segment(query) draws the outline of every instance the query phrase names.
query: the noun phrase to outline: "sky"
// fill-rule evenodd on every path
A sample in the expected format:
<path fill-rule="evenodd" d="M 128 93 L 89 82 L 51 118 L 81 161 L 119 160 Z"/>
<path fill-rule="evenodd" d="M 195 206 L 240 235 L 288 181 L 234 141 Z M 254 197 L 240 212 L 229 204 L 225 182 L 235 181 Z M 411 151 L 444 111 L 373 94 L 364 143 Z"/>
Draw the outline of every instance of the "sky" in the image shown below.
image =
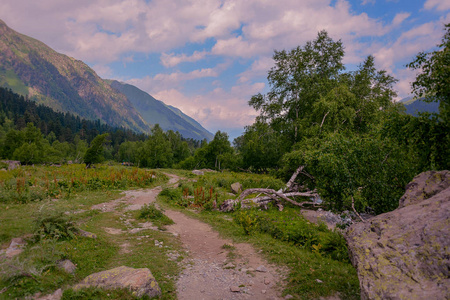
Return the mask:
<path fill-rule="evenodd" d="M 267 73 L 273 65 L 274 50 L 292 49 L 314 39 L 319 31 L 326 30 L 334 40 L 342 40 L 346 52 L 344 60 L 347 70 L 354 70 L 369 55 L 374 55 L 376 67 L 387 72 L 399 80 L 395 87 L 400 99 L 410 95 L 410 83 L 415 79 L 415 73 L 405 67 L 421 51 L 432 51 L 442 39 L 444 24 L 450 23 L 450 0 L 188 0 L 1 0 L 0 5 L 0 18 L 12 29 L 42 41 L 57 51 L 85 62 L 103 78 L 119 80 L 136 86 L 168 104 L 177 107 L 214 133 L 218 130 L 228 132 L 231 138 L 239 136 L 247 125 L 251 125 L 258 113 L 248 106 L 251 96 L 260 93 L 267 93 L 270 89 L 267 79 Z"/>

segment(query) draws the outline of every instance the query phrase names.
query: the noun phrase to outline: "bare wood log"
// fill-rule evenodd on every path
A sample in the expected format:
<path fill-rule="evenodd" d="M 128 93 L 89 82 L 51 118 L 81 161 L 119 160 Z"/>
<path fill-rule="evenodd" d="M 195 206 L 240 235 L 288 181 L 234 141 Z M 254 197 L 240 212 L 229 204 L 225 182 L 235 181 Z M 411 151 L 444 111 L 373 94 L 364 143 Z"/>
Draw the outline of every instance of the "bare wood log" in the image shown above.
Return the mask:
<path fill-rule="evenodd" d="M 299 166 L 291 177 L 284 190 L 275 191 L 274 189 L 264 188 L 255 188 L 247 189 L 240 194 L 236 199 L 228 199 L 221 205 L 220 210 L 223 211 L 232 211 L 237 204 L 240 203 L 242 207 L 249 207 L 251 203 L 261 206 L 266 206 L 269 202 L 274 201 L 280 211 L 284 208 L 280 200 L 286 201 L 296 206 L 302 207 L 305 205 L 311 205 L 316 203 L 310 201 L 298 202 L 288 197 L 318 197 L 316 190 L 303 192 L 296 191 L 292 191 L 295 180 L 300 173 L 303 173 L 304 166 Z M 254 193 L 258 196 L 248 199 L 244 198 Z M 313 177 L 306 173 L 305 175 L 309 175 L 311 178 Z M 261 193 L 265 195 L 260 197 Z"/>
<path fill-rule="evenodd" d="M 291 188 L 293 184 L 299 173 L 303 171 L 304 166 L 301 166 L 297 168 L 297 169 L 291 177 L 290 179 L 286 185 L 285 191 L 289 191 Z"/>

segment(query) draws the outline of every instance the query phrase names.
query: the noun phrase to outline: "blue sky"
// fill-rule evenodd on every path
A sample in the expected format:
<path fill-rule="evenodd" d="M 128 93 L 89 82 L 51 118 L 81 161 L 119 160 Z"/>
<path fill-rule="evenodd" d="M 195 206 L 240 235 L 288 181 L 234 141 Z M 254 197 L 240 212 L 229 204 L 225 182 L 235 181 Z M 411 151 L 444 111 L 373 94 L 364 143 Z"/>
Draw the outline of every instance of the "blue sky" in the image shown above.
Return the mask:
<path fill-rule="evenodd" d="M 3 0 L 0 4 L 0 18 L 15 30 L 40 40 L 60 52 L 87 62 L 102 78 L 115 79 L 136 85 L 158 99 L 177 107 L 198 121 L 211 132 L 219 130 L 228 132 L 232 138 L 241 134 L 245 125 L 251 125 L 257 113 L 246 104 L 252 95 L 269 91 L 266 75 L 273 64 L 272 57 L 274 50 L 291 49 L 315 38 L 318 31 L 326 29 L 334 40 L 343 40 L 346 51 L 345 62 L 347 69 L 352 70 L 369 55 L 374 55 L 377 68 L 385 70 L 399 80 L 396 88 L 400 99 L 410 94 L 410 83 L 416 74 L 404 67 L 419 51 L 430 51 L 439 43 L 443 33 L 443 25 L 450 22 L 450 0 L 444 0 L 271 0 L 64 0 L 42 0 L 38 1 L 20 0 Z"/>

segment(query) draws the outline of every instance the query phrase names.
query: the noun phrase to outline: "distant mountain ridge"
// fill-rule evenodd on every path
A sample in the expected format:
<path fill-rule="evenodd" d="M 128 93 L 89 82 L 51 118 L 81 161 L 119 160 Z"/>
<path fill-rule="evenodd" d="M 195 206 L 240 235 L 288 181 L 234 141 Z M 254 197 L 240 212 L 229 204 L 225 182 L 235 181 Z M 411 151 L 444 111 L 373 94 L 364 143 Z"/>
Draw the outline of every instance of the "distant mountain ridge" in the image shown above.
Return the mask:
<path fill-rule="evenodd" d="M 119 126 L 143 133 L 149 133 L 152 126 L 160 121 L 168 121 L 160 125 L 163 130 L 178 130 L 185 138 L 204 139 L 211 139 L 212 135 L 198 123 L 182 113 L 177 113 L 172 109 L 161 102 L 159 113 L 152 113 L 141 108 L 147 105 L 134 98 L 130 99 L 124 93 L 110 85 L 111 81 L 103 80 L 87 65 L 81 61 L 56 52 L 42 42 L 16 32 L 8 27 L 4 22 L 0 20 L 0 85 L 40 103 L 62 112 L 69 112 L 87 119 L 99 119 L 110 126 Z M 161 115 L 170 114 L 162 118 Z M 142 91 L 150 97 L 154 98 Z"/>
<path fill-rule="evenodd" d="M 439 102 L 425 102 L 422 98 L 418 99 L 415 98 L 411 96 L 400 100 L 400 103 L 404 104 L 404 105 L 406 109 L 406 113 L 414 116 L 418 116 L 418 113 L 422 112 L 437 113 L 439 112 Z"/>
<path fill-rule="evenodd" d="M 202 139 L 213 140 L 213 134 L 203 128 L 198 122 L 186 115 L 180 109 L 167 105 L 161 101 L 156 99 L 147 93 L 132 85 L 113 80 L 109 82 L 112 87 L 125 95 L 138 111 L 144 120 L 149 123 L 158 124 L 165 130 L 170 130 L 177 131 L 185 138 Z"/>

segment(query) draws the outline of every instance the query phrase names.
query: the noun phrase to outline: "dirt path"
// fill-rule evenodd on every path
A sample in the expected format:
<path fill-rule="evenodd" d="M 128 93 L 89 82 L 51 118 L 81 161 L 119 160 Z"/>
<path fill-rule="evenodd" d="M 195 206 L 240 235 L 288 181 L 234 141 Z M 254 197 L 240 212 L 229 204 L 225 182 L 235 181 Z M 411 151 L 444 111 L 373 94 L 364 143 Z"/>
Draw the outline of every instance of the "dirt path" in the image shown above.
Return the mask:
<path fill-rule="evenodd" d="M 271 266 L 248 244 L 237 244 L 233 245 L 231 240 L 224 239 L 208 225 L 198 220 L 188 217 L 180 212 L 165 209 L 165 214 L 173 220 L 175 224 L 167 227 L 168 231 L 179 237 L 190 256 L 181 262 L 184 268 L 177 282 L 177 294 L 179 299 L 215 299 L 281 299 L 280 289 L 278 285 L 281 281 L 279 274 L 275 268 Z M 115 211 L 120 204 L 125 205 L 125 210 L 138 210 L 144 205 L 155 201 L 162 187 L 157 187 L 153 189 L 143 190 L 127 191 L 125 197 L 110 202 L 97 205 L 91 208 L 106 211 Z M 170 177 L 169 184 L 174 185 L 179 179 L 176 175 L 166 174 Z"/>

